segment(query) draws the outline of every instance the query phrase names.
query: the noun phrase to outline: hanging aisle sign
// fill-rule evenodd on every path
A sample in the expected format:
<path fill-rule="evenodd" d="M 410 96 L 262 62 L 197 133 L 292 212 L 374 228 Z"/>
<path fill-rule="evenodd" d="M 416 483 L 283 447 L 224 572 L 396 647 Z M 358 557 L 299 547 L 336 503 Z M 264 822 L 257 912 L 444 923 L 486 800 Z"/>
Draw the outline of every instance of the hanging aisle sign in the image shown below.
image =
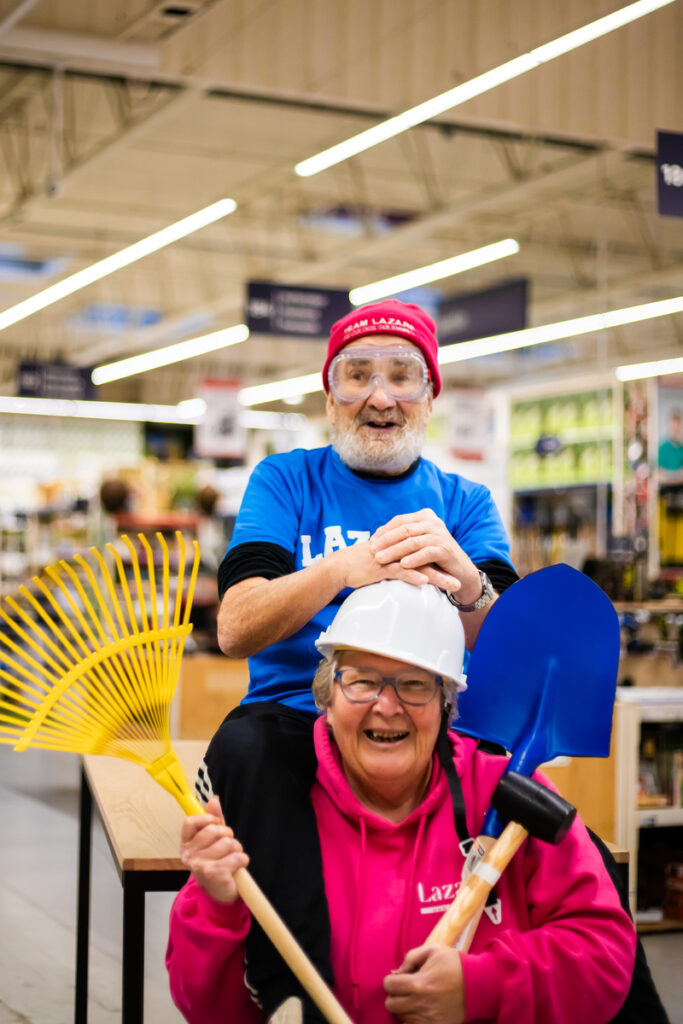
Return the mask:
<path fill-rule="evenodd" d="M 17 375 L 17 395 L 24 397 L 70 400 L 91 400 L 95 397 L 93 384 L 91 378 L 92 367 L 78 367 L 64 363 L 31 361 L 23 361 L 18 364 Z"/>
<path fill-rule="evenodd" d="M 683 134 L 659 131 L 657 137 L 658 213 L 664 216 L 683 216 Z"/>
<path fill-rule="evenodd" d="M 440 346 L 444 345 L 523 329 L 527 326 L 527 305 L 528 283 L 527 279 L 517 279 L 487 290 L 455 296 L 440 303 L 437 316 L 437 328 Z"/>
<path fill-rule="evenodd" d="M 308 337 L 315 339 L 327 338 L 334 323 L 350 311 L 351 307 L 347 290 L 314 288 L 283 285 L 274 282 L 252 281 L 248 283 L 246 321 L 251 333 L 281 336 Z"/>

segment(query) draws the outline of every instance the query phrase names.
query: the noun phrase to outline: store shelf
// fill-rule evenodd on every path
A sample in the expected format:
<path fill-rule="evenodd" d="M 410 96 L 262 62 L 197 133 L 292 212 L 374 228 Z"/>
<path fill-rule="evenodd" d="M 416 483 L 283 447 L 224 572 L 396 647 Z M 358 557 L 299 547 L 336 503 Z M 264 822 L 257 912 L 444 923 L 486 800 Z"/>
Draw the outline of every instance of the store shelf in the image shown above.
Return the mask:
<path fill-rule="evenodd" d="M 678 613 L 683 614 L 683 599 L 674 597 L 670 597 L 661 600 L 657 600 L 636 602 L 613 602 L 615 609 L 618 613 L 629 613 L 633 614 L 644 613 L 651 615 Z"/>
<path fill-rule="evenodd" d="M 564 483 L 560 481 L 556 482 L 545 482 L 527 486 L 513 486 L 513 494 L 520 497 L 533 496 L 540 493 L 543 494 L 550 492 L 576 492 L 582 489 L 586 490 L 593 489 L 599 486 L 611 487 L 610 481 L 606 479 L 604 480 L 593 480 L 577 481 Z"/>
<path fill-rule="evenodd" d="M 683 921 L 670 918 L 665 918 L 656 922 L 636 922 L 638 934 L 646 934 L 662 932 L 683 931 Z"/>
<path fill-rule="evenodd" d="M 615 439 L 616 431 L 614 424 L 594 425 L 554 428 L 554 432 L 561 437 L 563 443 L 567 445 L 594 441 L 609 441 Z M 513 449 L 531 448 L 537 443 L 539 435 L 538 431 L 527 433 L 511 433 L 510 444 Z M 549 428 L 549 432 L 553 432 L 553 428 Z"/>
<path fill-rule="evenodd" d="M 683 808 L 665 807 L 653 808 L 638 809 L 636 813 L 639 828 L 667 827 L 674 826 L 683 826 Z"/>
<path fill-rule="evenodd" d="M 683 829 L 683 807 L 667 805 L 656 807 L 638 807 L 637 797 L 640 781 L 643 733 L 644 728 L 650 740 L 657 735 L 670 735 L 677 723 L 683 722 L 683 686 L 618 686 L 615 707 L 616 798 L 615 809 L 617 843 L 629 849 L 629 894 L 633 912 L 647 894 L 659 896 L 652 873 L 647 874 L 648 858 L 653 858 L 657 875 L 663 874 L 666 862 L 680 860 L 681 832 L 668 830 Z M 666 920 L 638 923 L 638 931 L 653 930 L 660 931 L 682 928 L 683 922 Z M 639 871 L 641 859 L 645 869 Z M 671 802 L 671 797 L 665 787 L 667 797 Z M 660 748 L 660 754 L 668 748 Z M 666 855 L 662 861 L 662 849 Z"/>

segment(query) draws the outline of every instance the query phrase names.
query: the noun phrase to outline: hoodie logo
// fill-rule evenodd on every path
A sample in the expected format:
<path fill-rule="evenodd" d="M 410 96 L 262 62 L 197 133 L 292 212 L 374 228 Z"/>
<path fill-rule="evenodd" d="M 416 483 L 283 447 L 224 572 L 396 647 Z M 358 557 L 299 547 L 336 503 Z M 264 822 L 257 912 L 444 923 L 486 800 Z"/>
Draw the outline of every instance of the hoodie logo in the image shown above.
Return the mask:
<path fill-rule="evenodd" d="M 417 882 L 417 890 L 421 914 L 443 913 L 448 908 L 455 897 L 460 887 L 460 882 L 432 885 L 427 891 L 421 882 Z M 491 905 L 487 905 L 484 910 L 491 923 L 500 926 L 502 918 L 502 908 L 500 898 L 497 898 Z"/>
<path fill-rule="evenodd" d="M 420 914 L 427 914 L 436 913 L 445 911 L 455 897 L 460 885 L 458 882 L 431 886 L 427 892 L 421 882 L 417 882 L 417 889 L 420 906 Z"/>

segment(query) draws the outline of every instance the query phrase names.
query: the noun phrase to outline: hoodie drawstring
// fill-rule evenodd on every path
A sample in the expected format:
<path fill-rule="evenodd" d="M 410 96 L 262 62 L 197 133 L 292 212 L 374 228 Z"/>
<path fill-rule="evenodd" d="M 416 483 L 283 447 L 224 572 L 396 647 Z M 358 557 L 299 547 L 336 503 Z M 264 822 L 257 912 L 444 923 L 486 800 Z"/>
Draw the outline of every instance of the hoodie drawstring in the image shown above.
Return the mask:
<path fill-rule="evenodd" d="M 353 993 L 353 1015 L 355 1016 L 360 1008 L 359 1001 L 359 982 L 356 968 L 358 957 L 358 950 L 361 916 L 364 900 L 364 872 L 363 867 L 365 860 L 367 841 L 367 828 L 365 820 L 361 816 L 360 823 L 361 844 L 356 889 L 357 896 L 354 917 L 353 930 L 350 945 L 350 974 Z"/>
<path fill-rule="evenodd" d="M 413 904 L 413 888 L 417 871 L 417 866 L 419 859 L 419 851 L 426 825 L 426 815 L 421 815 L 419 821 L 415 842 L 413 848 L 413 853 L 409 878 L 408 882 L 399 932 L 399 953 L 402 959 L 408 951 L 407 944 L 407 934 L 409 914 Z"/>

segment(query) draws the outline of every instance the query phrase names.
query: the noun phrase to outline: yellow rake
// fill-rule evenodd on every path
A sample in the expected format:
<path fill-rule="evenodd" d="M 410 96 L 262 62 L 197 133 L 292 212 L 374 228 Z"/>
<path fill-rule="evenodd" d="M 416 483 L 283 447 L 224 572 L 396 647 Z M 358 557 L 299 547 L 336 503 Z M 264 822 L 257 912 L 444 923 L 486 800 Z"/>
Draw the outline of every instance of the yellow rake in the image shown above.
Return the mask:
<path fill-rule="evenodd" d="M 91 561 L 77 554 L 71 564 L 63 560 L 45 570 L 46 579 L 33 577 L 34 592 L 23 586 L 18 589 L 21 601 L 9 596 L 0 605 L 0 741 L 22 751 L 29 747 L 121 757 L 139 764 L 176 799 L 186 814 L 204 813 L 191 790 L 170 740 L 170 712 L 186 638 L 191 631 L 190 614 L 199 565 L 199 545 L 193 540 L 192 566 L 186 574 L 187 552 L 181 532 L 176 533 L 178 564 L 172 598 L 170 552 L 162 534 L 156 534 L 161 560 L 160 580 L 152 546 L 142 533 L 137 537 L 145 558 L 142 567 L 135 545 L 127 535 L 120 538 L 128 557 L 112 544 L 105 545 L 112 569 L 98 549 L 90 548 Z M 330 1024 L 352 1024 L 348 1016 L 246 869 L 240 869 L 235 876 L 241 897 Z"/>

